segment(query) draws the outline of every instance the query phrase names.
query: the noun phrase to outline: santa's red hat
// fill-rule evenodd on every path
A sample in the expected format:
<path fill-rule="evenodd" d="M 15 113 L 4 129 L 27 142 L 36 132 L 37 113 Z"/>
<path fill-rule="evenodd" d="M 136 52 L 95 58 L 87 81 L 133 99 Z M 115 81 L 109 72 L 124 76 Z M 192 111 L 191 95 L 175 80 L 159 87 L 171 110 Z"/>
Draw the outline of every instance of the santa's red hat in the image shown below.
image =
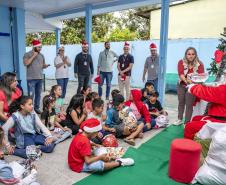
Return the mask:
<path fill-rule="evenodd" d="M 126 76 L 127 75 L 123 74 L 120 79 L 122 80 L 120 81 L 125 81 L 126 80 Z"/>
<path fill-rule="evenodd" d="M 83 48 L 84 45 L 85 47 L 89 45 L 88 44 L 86 40 L 83 40 L 81 43 Z"/>
<path fill-rule="evenodd" d="M 124 48 L 129 48 L 130 44 L 126 41 L 124 44 Z"/>
<path fill-rule="evenodd" d="M 156 44 L 152 43 L 150 45 L 150 49 L 153 50 L 157 50 L 157 48 Z"/>
<path fill-rule="evenodd" d="M 99 74 L 98 77 L 97 75 L 94 79 L 94 82 L 99 83 L 97 84 L 101 84 L 101 79 Z"/>
<path fill-rule="evenodd" d="M 101 130 L 102 130 L 102 126 L 98 120 L 94 118 L 90 118 L 92 119 L 88 119 L 81 123 L 83 124 L 80 125 L 80 129 L 88 133 L 92 133 L 97 132 Z"/>
<path fill-rule="evenodd" d="M 38 47 L 42 45 L 40 41 L 36 39 L 32 41 L 32 46 L 34 47 Z"/>

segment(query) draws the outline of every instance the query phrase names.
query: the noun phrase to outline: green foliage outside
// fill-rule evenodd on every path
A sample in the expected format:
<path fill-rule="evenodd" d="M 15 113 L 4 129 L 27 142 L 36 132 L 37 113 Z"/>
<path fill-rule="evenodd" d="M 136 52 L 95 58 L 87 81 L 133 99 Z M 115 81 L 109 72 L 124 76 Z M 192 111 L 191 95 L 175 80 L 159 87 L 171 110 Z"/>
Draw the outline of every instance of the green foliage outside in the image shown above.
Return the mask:
<path fill-rule="evenodd" d="M 92 25 L 93 23 L 92 32 L 92 42 L 103 42 L 107 40 L 110 41 L 118 41 L 141 40 L 145 40 L 149 39 L 149 20 L 138 16 L 136 13 L 139 10 L 134 10 L 130 9 L 132 10 L 128 10 L 121 12 L 119 12 L 117 16 L 112 13 L 97 15 L 92 17 Z M 85 37 L 85 18 L 84 17 L 80 18 L 76 18 L 68 20 L 64 20 L 63 23 L 64 26 L 61 32 L 61 44 L 77 44 L 81 42 Z M 39 32 L 41 33 L 37 33 L 27 34 L 26 39 L 26 44 L 29 46 L 34 38 L 41 38 L 43 45 L 52 45 L 56 43 L 55 33 Z"/>

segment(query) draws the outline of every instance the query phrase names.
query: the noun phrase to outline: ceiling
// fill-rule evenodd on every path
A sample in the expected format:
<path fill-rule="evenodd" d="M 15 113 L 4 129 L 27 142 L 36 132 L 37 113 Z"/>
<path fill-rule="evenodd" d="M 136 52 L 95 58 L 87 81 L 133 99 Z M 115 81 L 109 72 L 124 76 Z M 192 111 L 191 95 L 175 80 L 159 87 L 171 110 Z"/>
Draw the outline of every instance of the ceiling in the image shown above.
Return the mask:
<path fill-rule="evenodd" d="M 49 31 L 54 31 L 56 27 L 62 28 L 61 20 L 65 19 L 69 19 L 71 18 L 85 16 L 85 8 L 88 3 L 92 8 L 92 15 L 98 14 L 117 11 L 145 6 L 161 3 L 161 0 L 0 0 L 0 5 L 11 7 L 15 7 L 25 9 L 25 24 L 26 32 Z M 177 0 L 170 0 L 175 1 Z"/>

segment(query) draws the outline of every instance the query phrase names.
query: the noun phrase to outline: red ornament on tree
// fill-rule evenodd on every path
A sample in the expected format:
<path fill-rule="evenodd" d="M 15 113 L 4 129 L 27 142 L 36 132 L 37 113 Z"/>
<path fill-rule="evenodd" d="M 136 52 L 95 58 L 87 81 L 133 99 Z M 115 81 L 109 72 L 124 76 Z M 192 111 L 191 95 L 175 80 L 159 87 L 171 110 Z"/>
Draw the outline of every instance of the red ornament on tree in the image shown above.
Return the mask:
<path fill-rule="evenodd" d="M 224 52 L 220 50 L 216 50 L 214 54 L 215 58 L 214 59 L 218 65 L 220 62 L 221 62 L 224 55 Z"/>

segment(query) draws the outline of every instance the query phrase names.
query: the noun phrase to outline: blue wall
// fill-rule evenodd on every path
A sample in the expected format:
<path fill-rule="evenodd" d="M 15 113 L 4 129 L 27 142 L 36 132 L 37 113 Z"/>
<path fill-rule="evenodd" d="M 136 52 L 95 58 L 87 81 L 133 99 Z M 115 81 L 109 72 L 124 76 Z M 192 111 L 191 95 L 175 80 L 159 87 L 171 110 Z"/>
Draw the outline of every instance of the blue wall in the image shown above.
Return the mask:
<path fill-rule="evenodd" d="M 0 33 L 4 34 L 8 34 L 8 36 L 1 36 L 0 34 L 0 74 L 2 74 L 6 72 L 16 72 L 17 74 L 17 78 L 22 81 L 22 86 L 25 92 L 26 92 L 27 87 L 26 82 L 26 76 L 25 69 L 23 65 L 23 56 L 25 52 L 25 13 L 23 9 L 13 8 L 12 7 L 11 12 L 10 14 L 10 10 L 8 7 L 0 6 Z"/>
<path fill-rule="evenodd" d="M 2 33 L 6 33 L 10 34 L 10 36 L 0 36 L 0 72 L 1 74 L 7 71 L 14 71 L 13 64 L 13 60 L 11 40 L 10 28 L 10 18 L 9 20 L 10 14 L 9 9 L 6 7 L 4 7 L 0 6 L 0 32 Z"/>
<path fill-rule="evenodd" d="M 206 69 L 208 68 L 214 53 L 218 44 L 218 39 L 180 39 L 178 40 L 169 40 L 168 44 L 167 67 L 167 73 L 177 73 L 177 64 L 179 59 L 183 58 L 185 51 L 187 47 L 192 46 L 196 48 L 198 53 L 199 57 L 204 64 Z M 150 41 L 130 41 L 132 55 L 134 56 L 135 62 L 132 73 L 132 85 L 138 87 L 143 87 L 142 76 L 144 63 L 147 56 L 150 55 L 149 47 Z M 49 78 L 54 79 L 55 77 L 54 56 L 55 58 L 55 46 L 43 46 L 42 52 L 46 59 L 46 63 L 52 64 L 50 65 L 52 66 L 45 70 L 46 77 Z M 66 45 L 65 48 L 66 55 L 69 57 L 72 63 L 72 67 L 70 69 L 70 78 L 74 80 L 73 67 L 74 59 L 76 55 L 81 51 L 81 45 Z M 92 55 L 94 63 L 95 69 L 95 75 L 96 73 L 96 69 L 99 53 L 104 47 L 104 43 L 92 43 Z M 123 42 L 111 42 L 111 49 L 118 54 L 122 54 Z M 115 63 L 114 67 L 114 71 L 113 84 L 117 84 L 117 68 Z M 159 41 L 155 40 L 154 42 L 159 46 Z M 27 51 L 31 49 L 32 48 L 27 48 Z"/>

